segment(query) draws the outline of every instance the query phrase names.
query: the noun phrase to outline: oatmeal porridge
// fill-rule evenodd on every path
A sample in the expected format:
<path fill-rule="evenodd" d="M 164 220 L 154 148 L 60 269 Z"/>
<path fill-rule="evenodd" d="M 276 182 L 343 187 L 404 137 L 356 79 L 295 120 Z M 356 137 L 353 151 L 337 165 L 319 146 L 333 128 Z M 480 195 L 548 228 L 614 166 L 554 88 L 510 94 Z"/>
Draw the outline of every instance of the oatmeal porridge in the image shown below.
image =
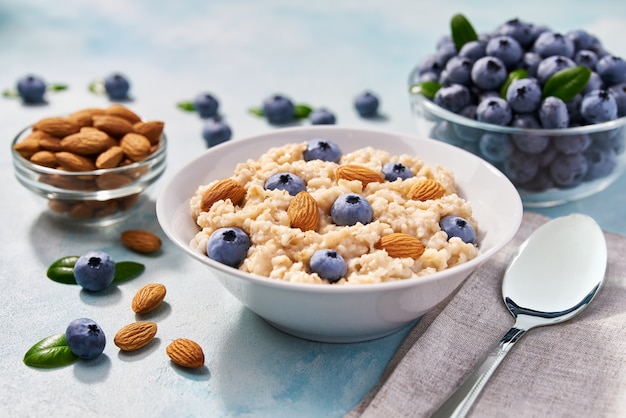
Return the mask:
<path fill-rule="evenodd" d="M 304 141 L 270 149 L 257 159 L 239 163 L 227 183 L 221 179 L 198 187 L 190 202 L 192 216 L 201 229 L 190 244 L 194 250 L 206 254 L 211 235 L 218 229 L 236 227 L 249 237 L 249 245 L 238 268 L 243 271 L 279 280 L 306 283 L 330 283 L 310 268 L 311 257 L 319 250 L 331 250 L 343 259 L 347 268 L 341 278 L 331 281 L 340 285 L 378 283 L 428 275 L 465 262 L 477 256 L 479 250 L 476 244 L 448 234 L 440 228 L 440 219 L 452 215 L 462 218 L 474 230 L 478 231 L 470 203 L 458 196 L 453 173 L 449 168 L 428 166 L 416 155 L 391 155 L 383 150 L 367 147 L 342 155 L 338 162 L 315 159 L 305 161 L 304 155 L 309 145 Z M 341 196 L 358 195 L 371 210 L 371 220 L 339 226 L 332 213 L 334 204 Z M 268 187 L 268 178 L 285 172 L 303 181 L 304 192 Z M 413 239 L 421 250 L 414 256 L 397 255 L 386 245 L 383 237 L 399 237 L 398 242 L 390 243 L 404 248 L 405 239 Z M 390 161 L 410 171 L 410 177 L 385 180 L 382 167 Z M 422 190 L 424 183 L 441 190 L 441 194 L 416 196 L 415 189 Z M 294 218 L 301 214 L 312 222 L 310 227 L 294 227 Z M 307 204 L 295 205 L 302 193 L 309 196 Z M 343 175 L 340 167 L 351 168 L 354 175 Z M 207 195 L 214 194 L 218 194 L 206 205 Z"/>

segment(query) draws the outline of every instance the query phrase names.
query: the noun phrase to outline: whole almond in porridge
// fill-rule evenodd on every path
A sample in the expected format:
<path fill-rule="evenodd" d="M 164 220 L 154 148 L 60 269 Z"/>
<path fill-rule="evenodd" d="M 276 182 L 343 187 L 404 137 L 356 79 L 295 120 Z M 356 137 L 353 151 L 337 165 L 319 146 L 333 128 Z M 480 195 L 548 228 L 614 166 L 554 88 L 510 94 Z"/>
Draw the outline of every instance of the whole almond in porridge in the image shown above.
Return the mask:
<path fill-rule="evenodd" d="M 399 280 L 428 275 L 463 263 L 476 257 L 479 251 L 477 245 L 445 232 L 439 225 L 441 218 L 452 216 L 465 220 L 470 228 L 478 231 L 470 203 L 457 194 L 454 176 L 450 168 L 428 166 L 420 157 L 411 155 L 393 155 L 383 150 L 367 147 L 342 155 L 338 162 L 307 158 L 309 143 L 320 144 L 320 139 L 272 148 L 255 160 L 251 159 L 237 165 L 231 177 L 199 186 L 190 202 L 192 216 L 201 229 L 189 245 L 203 254 L 225 252 L 240 253 L 230 265 L 243 271 L 279 280 L 304 283 L 366 284 Z M 292 183 L 304 182 L 305 189 L 295 194 Z M 330 141 L 324 141 L 335 151 L 338 146 Z M 242 231 L 250 240 L 240 240 Z M 265 184 L 273 176 L 272 188 Z M 210 240 L 214 232 L 222 236 Z M 336 271 L 346 273 L 337 278 Z M 208 249 L 206 245 L 223 247 Z M 332 219 L 342 219 L 340 225 Z M 315 263 L 310 263 L 316 251 Z"/>

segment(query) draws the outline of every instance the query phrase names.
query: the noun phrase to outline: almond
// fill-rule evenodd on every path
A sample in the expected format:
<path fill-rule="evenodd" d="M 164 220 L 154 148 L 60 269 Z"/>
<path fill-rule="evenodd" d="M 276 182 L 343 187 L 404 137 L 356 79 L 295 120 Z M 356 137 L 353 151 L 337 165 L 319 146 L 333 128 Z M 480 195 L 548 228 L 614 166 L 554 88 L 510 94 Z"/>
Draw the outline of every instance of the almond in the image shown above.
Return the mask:
<path fill-rule="evenodd" d="M 190 339 L 180 338 L 175 340 L 166 347 L 166 352 L 167 354 L 173 362 L 181 366 L 191 368 L 200 367 L 204 365 L 204 354 L 200 345 Z"/>
<path fill-rule="evenodd" d="M 38 120 L 33 126 L 33 130 L 38 130 L 53 136 L 61 138 L 75 133 L 79 131 L 80 127 L 78 124 L 67 117 L 48 117 Z"/>
<path fill-rule="evenodd" d="M 306 191 L 300 191 L 291 201 L 287 211 L 292 228 L 299 228 L 303 231 L 314 230 L 317 228 L 319 221 L 319 211 L 317 201 Z"/>
<path fill-rule="evenodd" d="M 129 158 L 134 161 L 140 161 L 145 159 L 150 155 L 150 151 L 151 145 L 149 140 L 144 136 L 139 134 L 133 133 L 128 133 L 121 139 L 120 143 L 125 155 Z"/>
<path fill-rule="evenodd" d="M 139 289 L 133 298 L 131 306 L 133 311 L 138 314 L 145 314 L 151 312 L 160 306 L 166 295 L 166 288 L 164 285 L 156 283 L 151 283 Z"/>
<path fill-rule="evenodd" d="M 148 121 L 144 122 L 138 122 L 133 125 L 134 132 L 141 134 L 148 138 L 151 144 L 158 144 L 163 133 L 164 126 L 164 122 L 160 121 Z"/>
<path fill-rule="evenodd" d="M 392 233 L 381 237 L 375 247 L 379 249 L 385 249 L 389 256 L 397 258 L 410 258 L 417 259 L 424 253 L 424 246 L 418 238 L 412 235 L 404 233 Z"/>
<path fill-rule="evenodd" d="M 42 150 L 35 153 L 29 158 L 32 163 L 47 167 L 54 168 L 58 166 L 57 160 L 54 153 L 46 150 Z"/>
<path fill-rule="evenodd" d="M 117 167 L 121 162 L 124 156 L 123 149 L 119 146 L 112 146 L 112 147 L 101 153 L 97 158 L 95 162 L 96 167 L 100 169 L 105 169 Z"/>
<path fill-rule="evenodd" d="M 69 152 L 64 151 L 55 153 L 56 158 L 60 166 L 64 169 L 71 171 L 88 171 L 95 170 L 95 166 L 94 162 L 90 159 L 80 155 Z"/>
<path fill-rule="evenodd" d="M 437 181 L 433 179 L 424 179 L 419 181 L 412 185 L 408 192 L 408 197 L 409 199 L 422 201 L 438 199 L 444 196 L 446 192 L 445 188 L 442 184 Z"/>
<path fill-rule="evenodd" d="M 32 155 L 41 150 L 40 145 L 40 139 L 32 137 L 29 136 L 14 145 L 12 148 L 24 158 L 29 159 Z"/>
<path fill-rule="evenodd" d="M 162 242 L 159 236 L 146 230 L 133 229 L 135 230 L 127 230 L 121 233 L 120 239 L 126 247 L 140 253 L 152 253 L 157 251 L 161 248 Z"/>
<path fill-rule="evenodd" d="M 68 115 L 68 118 L 74 122 L 81 127 L 93 126 L 93 116 L 99 115 L 103 115 L 105 113 L 104 109 L 98 108 L 86 108 L 72 113 Z"/>
<path fill-rule="evenodd" d="M 104 173 L 95 179 L 95 183 L 98 188 L 102 190 L 111 190 L 119 188 L 129 184 L 132 182 L 132 179 L 121 173 L 112 172 L 108 173 Z"/>
<path fill-rule="evenodd" d="M 132 123 L 123 118 L 117 116 L 105 115 L 97 115 L 93 117 L 93 127 L 94 127 L 112 136 L 117 137 L 121 137 L 126 134 L 132 131 L 133 127 Z"/>
<path fill-rule="evenodd" d="M 214 184 L 202 194 L 200 209 L 205 212 L 209 210 L 215 202 L 222 200 L 230 199 L 234 205 L 239 205 L 244 199 L 246 192 L 245 188 L 234 180 L 232 179 L 223 179 Z"/>
<path fill-rule="evenodd" d="M 336 171 L 336 177 L 339 179 L 343 179 L 351 181 L 353 180 L 357 180 L 361 182 L 364 189 L 369 183 L 374 182 L 383 182 L 384 180 L 381 174 L 367 167 L 359 165 L 353 164 L 348 165 L 343 165 L 338 167 Z"/>
<path fill-rule="evenodd" d="M 89 155 L 98 154 L 109 148 L 111 144 L 109 135 L 96 129 L 87 129 L 83 128 L 80 132 L 64 137 L 61 141 L 61 146 L 64 151 L 82 155 Z"/>
<path fill-rule="evenodd" d="M 147 345 L 151 341 L 152 341 L 157 332 L 157 323 L 146 321 L 139 321 L 127 325 L 121 328 L 115 335 L 114 340 L 115 345 L 124 351 L 133 351 L 141 348 Z"/>
<path fill-rule="evenodd" d="M 47 135 L 48 134 L 41 134 L 46 135 L 40 139 L 39 140 L 39 145 L 41 149 L 50 151 L 54 152 L 63 151 L 61 144 L 61 139 Z"/>
<path fill-rule="evenodd" d="M 121 117 L 121 118 L 125 119 L 132 124 L 134 124 L 141 121 L 141 118 L 134 112 L 127 107 L 120 104 L 113 104 L 105 109 L 105 114 L 113 116 Z"/>

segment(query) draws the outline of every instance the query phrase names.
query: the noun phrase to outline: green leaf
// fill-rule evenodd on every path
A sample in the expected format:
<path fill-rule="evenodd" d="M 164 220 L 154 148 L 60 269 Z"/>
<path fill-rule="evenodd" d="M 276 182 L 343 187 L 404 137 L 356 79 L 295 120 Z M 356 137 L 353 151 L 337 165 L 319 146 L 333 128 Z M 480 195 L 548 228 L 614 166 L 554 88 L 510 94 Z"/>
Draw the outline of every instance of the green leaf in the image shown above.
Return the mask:
<path fill-rule="evenodd" d="M 55 334 L 41 340 L 31 347 L 26 353 L 23 360 L 26 365 L 39 368 L 49 368 L 65 366 L 74 363 L 78 358 L 70 349 L 66 341 L 65 334 Z"/>
<path fill-rule="evenodd" d="M 591 70 L 585 66 L 577 66 L 561 70 L 552 75 L 545 83 L 542 91 L 543 97 L 554 96 L 566 102 L 571 100 L 584 89 L 591 76 Z"/>
<path fill-rule="evenodd" d="M 106 94 L 106 89 L 105 89 L 103 80 L 97 80 L 91 83 L 90 83 L 88 87 L 89 91 L 95 94 L 102 95 Z"/>
<path fill-rule="evenodd" d="M 2 97 L 11 98 L 15 98 L 19 97 L 19 93 L 18 93 L 17 89 L 13 88 L 11 89 L 5 89 L 2 94 L 4 96 Z"/>
<path fill-rule="evenodd" d="M 177 103 L 177 107 L 182 110 L 184 111 L 191 112 L 195 112 L 196 110 L 194 102 L 190 101 L 184 101 Z"/>
<path fill-rule="evenodd" d="M 252 108 L 248 109 L 249 113 L 250 113 L 257 116 L 261 117 L 265 116 L 264 115 L 262 108 L 254 107 L 256 108 Z"/>
<path fill-rule="evenodd" d="M 294 107 L 294 119 L 298 120 L 302 119 L 306 119 L 309 116 L 313 109 L 309 106 L 304 104 L 296 104 Z"/>
<path fill-rule="evenodd" d="M 469 21 L 464 15 L 460 14 L 455 14 L 452 18 L 450 23 L 452 39 L 458 52 L 467 42 L 476 41 L 479 39 L 477 34 L 472 25 Z"/>
<path fill-rule="evenodd" d="M 411 94 L 420 94 L 430 99 L 433 99 L 438 90 L 443 86 L 435 81 L 426 81 L 418 83 L 412 85 L 409 90 Z"/>
<path fill-rule="evenodd" d="M 51 264 L 47 271 L 47 277 L 54 281 L 65 284 L 76 284 L 74 276 L 74 266 L 79 257 L 80 256 L 68 256 L 57 260 Z"/>
<path fill-rule="evenodd" d="M 502 85 L 500 89 L 500 96 L 505 99 L 506 99 L 507 92 L 509 87 L 514 81 L 526 78 L 529 76 L 527 70 L 521 69 L 516 70 L 512 71 L 508 74 L 507 78 Z"/>
<path fill-rule="evenodd" d="M 128 261 L 121 262 L 117 262 L 115 266 L 115 271 L 114 282 L 118 283 L 128 281 L 137 277 L 145 270 L 145 266 L 140 263 Z"/>
<path fill-rule="evenodd" d="M 68 89 L 69 87 L 68 85 L 64 84 L 52 84 L 48 86 L 47 85 L 47 89 L 51 91 L 63 91 Z"/>

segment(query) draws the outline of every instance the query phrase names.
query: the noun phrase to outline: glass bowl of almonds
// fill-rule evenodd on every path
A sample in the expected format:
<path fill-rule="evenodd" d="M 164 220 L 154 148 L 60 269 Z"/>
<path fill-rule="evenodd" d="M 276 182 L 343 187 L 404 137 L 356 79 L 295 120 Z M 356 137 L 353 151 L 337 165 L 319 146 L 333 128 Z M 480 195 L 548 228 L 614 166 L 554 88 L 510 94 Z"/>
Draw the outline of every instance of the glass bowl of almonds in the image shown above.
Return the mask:
<path fill-rule="evenodd" d="M 57 219 L 84 226 L 106 226 L 127 218 L 141 202 L 143 192 L 161 176 L 166 166 L 167 139 L 163 132 L 164 122 L 156 120 L 144 120 L 126 106 L 115 104 L 108 107 L 82 109 L 67 115 L 43 118 L 19 132 L 11 145 L 16 178 L 24 186 L 47 201 L 48 213 Z"/>

